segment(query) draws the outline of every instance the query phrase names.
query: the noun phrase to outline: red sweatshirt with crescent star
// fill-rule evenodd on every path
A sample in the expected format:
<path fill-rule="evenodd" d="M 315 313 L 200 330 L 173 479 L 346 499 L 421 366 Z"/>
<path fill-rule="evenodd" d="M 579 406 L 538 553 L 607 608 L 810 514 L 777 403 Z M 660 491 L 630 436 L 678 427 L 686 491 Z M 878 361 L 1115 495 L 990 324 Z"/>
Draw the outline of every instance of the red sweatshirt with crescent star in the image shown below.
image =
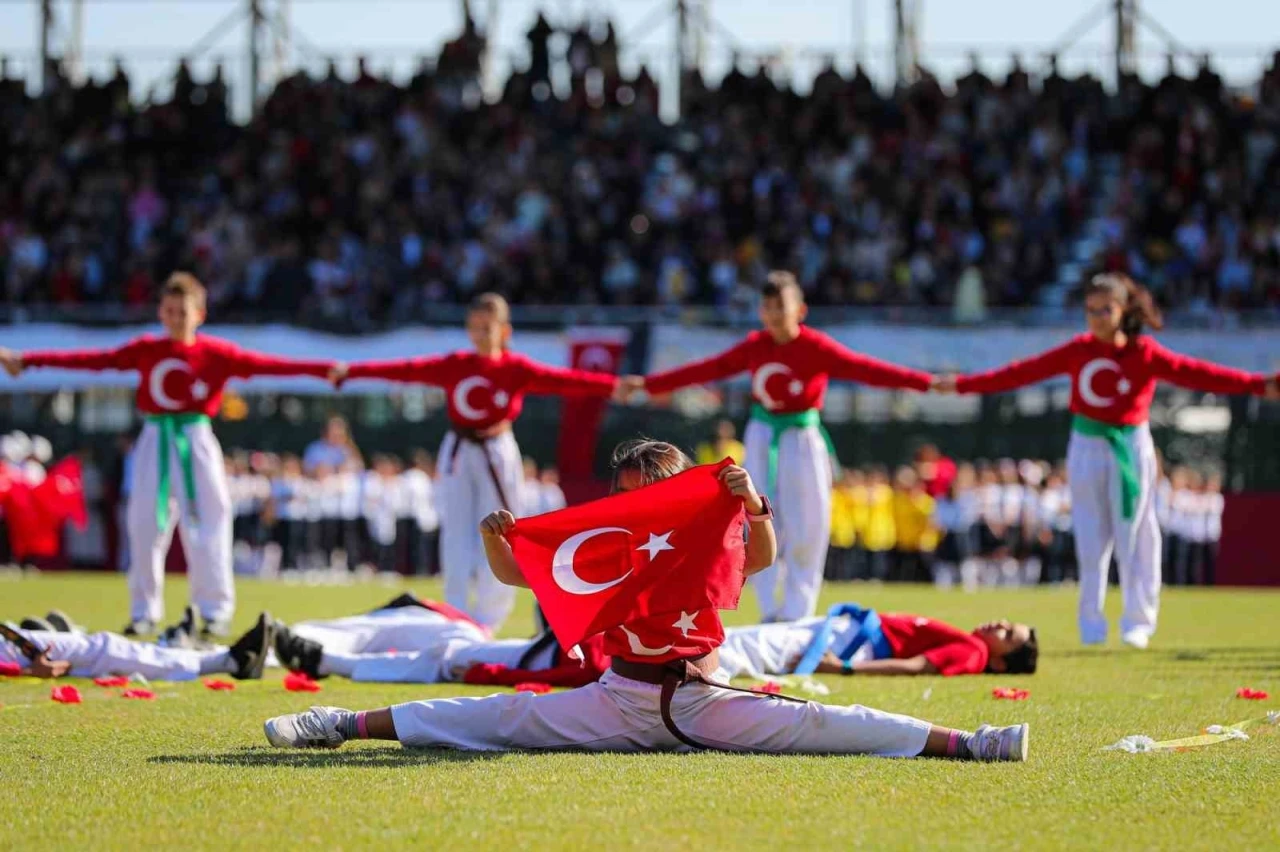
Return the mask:
<path fill-rule="evenodd" d="M 24 366 L 100 371 L 108 370 L 137 371 L 141 378 L 136 394 L 137 409 L 144 414 L 202 414 L 212 417 L 219 411 L 225 383 L 232 378 L 246 378 L 257 375 L 306 375 L 325 378 L 333 365 L 332 361 L 288 359 L 245 350 L 228 341 L 199 334 L 191 344 L 156 335 L 144 335 L 113 349 L 26 352 L 22 355 Z"/>
<path fill-rule="evenodd" d="M 646 377 L 646 390 L 653 394 L 667 393 L 686 386 L 720 380 L 745 371 L 752 372 L 753 398 L 771 413 L 790 414 L 822 408 L 829 379 L 853 381 L 877 387 L 927 391 L 932 379 L 928 373 L 891 364 L 850 350 L 822 332 L 802 325 L 798 338 L 780 345 L 765 331 L 753 331 L 739 344 L 715 356 Z"/>
<path fill-rule="evenodd" d="M 475 352 L 458 352 L 445 355 L 388 361 L 354 363 L 348 366 L 347 379 L 374 378 L 442 387 L 447 393 L 449 419 L 455 426 L 465 429 L 485 429 L 505 421 L 514 421 L 520 415 L 525 394 L 573 396 L 610 396 L 618 382 L 615 375 L 547 366 L 515 352 L 505 351 L 495 358 L 487 358 Z"/>
<path fill-rule="evenodd" d="M 1157 382 L 1163 380 L 1187 389 L 1226 394 L 1263 394 L 1267 377 L 1204 361 L 1170 351 L 1149 336 L 1141 335 L 1118 347 L 1084 332 L 1050 351 L 985 372 L 957 377 L 956 389 L 960 393 L 996 393 L 1015 389 L 1060 375 L 1071 375 L 1070 411 L 1101 422 L 1121 426 L 1137 425 L 1147 421 Z"/>

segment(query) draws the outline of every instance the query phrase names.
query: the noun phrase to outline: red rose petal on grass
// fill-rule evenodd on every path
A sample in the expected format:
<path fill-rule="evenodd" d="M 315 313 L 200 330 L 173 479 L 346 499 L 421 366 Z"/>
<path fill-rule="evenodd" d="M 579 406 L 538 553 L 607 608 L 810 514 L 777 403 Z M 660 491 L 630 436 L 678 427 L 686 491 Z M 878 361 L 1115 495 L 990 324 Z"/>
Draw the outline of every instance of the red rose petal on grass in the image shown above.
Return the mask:
<path fill-rule="evenodd" d="M 206 688 L 211 690 L 224 691 L 234 690 L 236 686 L 233 682 L 220 679 L 207 679 L 202 682 Z"/>
<path fill-rule="evenodd" d="M 289 691 L 300 692 L 317 692 L 321 690 L 320 684 L 306 674 L 294 672 L 287 675 L 284 679 L 283 684 L 285 689 Z"/>
<path fill-rule="evenodd" d="M 156 697 L 156 693 L 150 690 L 138 688 L 124 690 L 121 694 L 121 697 L 127 699 L 154 700 Z"/>
<path fill-rule="evenodd" d="M 751 688 L 753 692 L 761 694 L 777 694 L 781 693 L 781 687 L 777 682 L 769 681 Z"/>
<path fill-rule="evenodd" d="M 1029 696 L 1029 690 L 1014 688 L 997 688 L 992 691 L 993 698 L 1000 700 L 1026 700 Z"/>
<path fill-rule="evenodd" d="M 1236 694 L 1237 698 L 1248 700 L 1266 700 L 1270 697 L 1266 691 L 1253 689 L 1246 687 L 1241 687 Z"/>
<path fill-rule="evenodd" d="M 53 701 L 66 704 L 77 704 L 82 703 L 82 697 L 78 689 L 75 686 L 65 685 L 63 686 L 56 686 L 52 688 L 50 696 Z"/>
<path fill-rule="evenodd" d="M 18 677 L 21 673 L 21 668 L 16 662 L 4 661 L 0 661 L 0 676 L 13 677 Z"/>
<path fill-rule="evenodd" d="M 543 694 L 551 692 L 552 688 L 549 684 L 536 682 L 525 682 L 514 685 L 514 689 L 517 691 L 534 693 L 535 694 Z"/>
<path fill-rule="evenodd" d="M 106 677 L 100 677 L 92 679 L 94 684 L 101 687 L 121 687 L 127 685 L 128 681 L 128 677 L 118 676 L 110 676 Z"/>

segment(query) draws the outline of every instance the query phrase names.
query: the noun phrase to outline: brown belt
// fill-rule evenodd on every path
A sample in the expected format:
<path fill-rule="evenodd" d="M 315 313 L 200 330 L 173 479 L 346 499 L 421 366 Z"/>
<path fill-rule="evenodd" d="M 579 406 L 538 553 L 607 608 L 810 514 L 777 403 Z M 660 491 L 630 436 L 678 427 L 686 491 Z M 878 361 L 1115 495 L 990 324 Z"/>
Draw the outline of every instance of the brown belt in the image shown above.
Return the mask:
<path fill-rule="evenodd" d="M 511 426 L 510 421 L 503 421 L 485 429 L 470 429 L 454 428 L 450 431 L 455 437 L 455 443 L 448 458 L 441 461 L 442 471 L 447 474 L 451 472 L 459 444 L 465 441 L 479 446 L 484 456 L 488 472 L 501 504 L 501 508 L 512 511 L 512 504 L 508 499 L 494 463 L 485 445 L 487 441 L 510 430 Z"/>
<path fill-rule="evenodd" d="M 661 686 L 660 701 L 660 712 L 663 723 L 670 733 L 683 743 L 693 748 L 702 749 L 714 748 L 696 740 L 682 732 L 675 723 L 671 713 L 671 702 L 677 689 L 690 682 L 697 682 L 711 687 L 800 703 L 807 703 L 805 699 L 774 693 L 758 693 L 752 690 L 731 686 L 709 679 L 719 666 L 718 651 L 714 650 L 708 654 L 693 658 L 684 658 L 658 664 L 640 663 L 614 656 L 611 662 L 611 668 L 616 674 L 639 682 Z"/>

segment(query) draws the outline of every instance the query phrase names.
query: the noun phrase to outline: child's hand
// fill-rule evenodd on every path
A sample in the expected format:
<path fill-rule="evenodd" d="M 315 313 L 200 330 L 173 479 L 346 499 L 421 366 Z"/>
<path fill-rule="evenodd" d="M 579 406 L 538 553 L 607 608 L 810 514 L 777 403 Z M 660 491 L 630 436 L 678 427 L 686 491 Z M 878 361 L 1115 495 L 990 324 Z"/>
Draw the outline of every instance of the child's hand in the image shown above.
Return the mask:
<path fill-rule="evenodd" d="M 344 362 L 336 362 L 330 369 L 328 375 L 328 380 L 335 388 L 339 388 L 346 380 L 348 373 L 348 364 Z"/>
<path fill-rule="evenodd" d="M 731 494 L 743 498 L 745 508 L 748 514 L 756 515 L 764 512 L 764 504 L 748 472 L 742 467 L 735 465 L 730 465 L 723 469 L 719 475 L 720 480 L 725 484 Z"/>
<path fill-rule="evenodd" d="M 636 394 L 644 390 L 645 384 L 644 376 L 627 375 L 620 378 L 617 383 L 613 397 L 614 401 L 621 403 L 627 402 Z"/>
<path fill-rule="evenodd" d="M 1271 379 L 1266 383 L 1265 398 L 1272 401 L 1280 400 L 1280 374 Z"/>
<path fill-rule="evenodd" d="M 930 390 L 936 393 L 945 394 L 952 394 L 956 393 L 957 377 L 953 374 L 946 374 L 948 375 L 934 376 L 932 379 Z"/>
<path fill-rule="evenodd" d="M 49 660 L 47 651 L 31 662 L 28 672 L 30 676 L 41 678 L 57 678 L 67 674 L 71 667 L 69 661 L 61 660 Z"/>
<path fill-rule="evenodd" d="M 12 377 L 18 377 L 24 369 L 24 365 L 22 353 L 4 348 L 0 348 L 0 368 L 2 368 Z"/>
<path fill-rule="evenodd" d="M 512 514 L 504 509 L 491 513 L 482 520 L 479 529 L 482 536 L 492 538 L 501 538 L 514 528 L 516 520 Z"/>

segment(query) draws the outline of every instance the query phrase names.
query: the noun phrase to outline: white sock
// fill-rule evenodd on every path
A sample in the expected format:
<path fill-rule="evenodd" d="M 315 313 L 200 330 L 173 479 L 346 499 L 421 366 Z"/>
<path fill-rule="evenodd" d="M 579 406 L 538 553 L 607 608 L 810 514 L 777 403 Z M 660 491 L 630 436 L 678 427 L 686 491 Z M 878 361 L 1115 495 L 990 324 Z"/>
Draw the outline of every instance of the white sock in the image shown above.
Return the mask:
<path fill-rule="evenodd" d="M 337 675 L 349 678 L 353 675 L 356 666 L 360 659 L 360 655 L 347 654 L 325 651 L 322 656 L 318 670 L 321 675 Z"/>
<path fill-rule="evenodd" d="M 209 653 L 201 656 L 199 670 L 200 675 L 223 673 L 232 673 L 238 667 L 227 651 Z"/>

